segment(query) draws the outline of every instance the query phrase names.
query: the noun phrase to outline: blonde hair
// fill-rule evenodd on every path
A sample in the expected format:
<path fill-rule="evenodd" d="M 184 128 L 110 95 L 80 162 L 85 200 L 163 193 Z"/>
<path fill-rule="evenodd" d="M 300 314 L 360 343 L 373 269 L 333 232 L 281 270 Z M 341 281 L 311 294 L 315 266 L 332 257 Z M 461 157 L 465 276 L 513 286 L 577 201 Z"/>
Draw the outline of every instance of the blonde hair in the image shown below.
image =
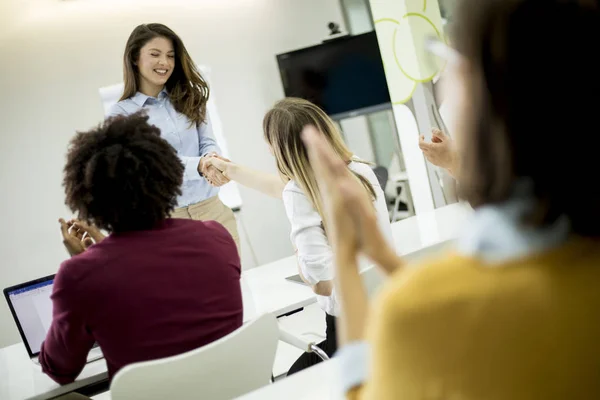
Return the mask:
<path fill-rule="evenodd" d="M 287 98 L 276 103 L 272 109 L 268 111 L 263 120 L 264 137 L 272 149 L 275 157 L 278 170 L 283 177 L 298 184 L 324 221 L 322 200 L 314 172 L 309 161 L 307 151 L 301 138 L 301 132 L 306 125 L 313 125 L 323 134 L 337 154 L 348 164 L 353 161 L 353 155 L 346 146 L 339 131 L 329 116 L 316 105 L 306 100 L 298 98 Z M 364 177 L 351 171 L 354 175 L 363 185 L 372 198 L 376 197 L 375 190 L 369 181 Z M 365 162 L 355 158 L 356 162 Z"/>

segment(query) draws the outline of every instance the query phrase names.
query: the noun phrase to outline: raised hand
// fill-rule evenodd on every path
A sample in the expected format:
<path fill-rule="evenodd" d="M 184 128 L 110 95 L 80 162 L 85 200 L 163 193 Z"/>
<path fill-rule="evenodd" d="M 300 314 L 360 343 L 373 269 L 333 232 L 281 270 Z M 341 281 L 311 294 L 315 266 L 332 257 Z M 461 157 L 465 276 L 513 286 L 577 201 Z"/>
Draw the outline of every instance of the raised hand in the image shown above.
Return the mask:
<path fill-rule="evenodd" d="M 93 225 L 90 225 L 85 222 L 73 219 L 73 220 L 68 221 L 68 224 L 72 225 L 72 229 L 76 230 L 78 234 L 85 234 L 92 239 L 94 243 L 98 243 L 102 241 L 105 237 L 105 236 L 98 228 Z"/>
<path fill-rule="evenodd" d="M 73 227 L 73 223 L 70 223 L 61 218 L 60 217 L 59 222 L 61 227 L 61 231 L 63 238 L 63 243 L 69 254 L 73 256 L 83 253 L 93 242 L 91 238 L 84 234 L 84 232 L 80 232 L 79 229 Z"/>
<path fill-rule="evenodd" d="M 303 131 L 303 138 L 307 147 L 310 161 L 318 181 L 326 216 L 324 221 L 328 236 L 338 259 L 352 260 L 356 255 L 358 251 L 362 252 L 388 272 L 392 271 L 400 264 L 400 260 L 393 249 L 388 245 L 378 225 L 377 216 L 370 197 L 364 187 L 356 177 L 348 168 L 346 164 L 335 152 L 331 146 L 319 131 L 314 126 L 306 126 Z"/>
<path fill-rule="evenodd" d="M 424 136 L 420 137 L 419 146 L 427 160 L 431 163 L 435 165 L 448 170 L 451 172 L 455 169 L 455 161 L 456 157 L 454 145 L 450 137 L 437 128 L 432 128 L 432 136 L 431 143 L 426 142 Z"/>

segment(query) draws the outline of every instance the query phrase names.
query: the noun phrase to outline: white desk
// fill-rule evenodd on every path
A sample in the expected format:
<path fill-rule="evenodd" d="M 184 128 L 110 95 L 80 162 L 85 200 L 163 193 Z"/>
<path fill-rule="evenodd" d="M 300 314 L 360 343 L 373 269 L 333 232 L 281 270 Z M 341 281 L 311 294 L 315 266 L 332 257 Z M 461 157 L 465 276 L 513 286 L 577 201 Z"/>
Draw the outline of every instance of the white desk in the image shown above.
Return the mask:
<path fill-rule="evenodd" d="M 458 236 L 466 220 L 473 210 L 468 206 L 460 203 L 456 203 L 444 207 L 399 221 L 392 224 L 392 230 L 397 253 L 404 256 L 417 252 L 426 252 L 432 246 L 453 240 Z"/>
<path fill-rule="evenodd" d="M 49 399 L 101 381 L 107 379 L 107 369 L 104 359 L 87 364 L 75 383 L 63 386 L 57 384 L 41 372 L 41 367 L 32 363 L 22 343 L 0 349 L 0 399 L 5 400 L 42 399 Z"/>
<path fill-rule="evenodd" d="M 254 319 L 259 315 L 267 312 L 279 316 L 306 306 L 316 302 L 315 295 L 308 286 L 286 281 L 285 278 L 298 273 L 296 256 L 292 256 L 243 272 L 241 280 L 245 322 Z"/>
<path fill-rule="evenodd" d="M 236 400 L 278 400 L 282 399 L 291 400 L 323 400 L 334 399 L 339 400 L 343 399 L 343 394 L 341 388 L 339 377 L 339 370 L 340 366 L 338 358 L 334 358 L 328 361 L 323 362 L 315 366 L 302 371 L 280 381 L 257 390 L 241 397 Z"/>
<path fill-rule="evenodd" d="M 268 312 L 279 316 L 316 302 L 315 296 L 308 287 L 287 281 L 283 278 L 298 273 L 295 255 L 269 264 L 246 271 L 242 275 L 241 283 L 244 307 L 244 321 L 248 321 L 263 313 Z M 41 373 L 41 369 L 29 360 L 23 345 L 19 344 L 0 349 L 0 399 L 5 400 L 40 399 L 48 399 L 106 379 L 106 366 L 103 360 L 97 361 L 86 366 L 77 381 L 69 385 L 61 387 Z M 395 223 L 392 228 L 396 247 L 398 254 L 407 256 L 410 261 L 419 258 L 434 250 L 437 246 L 455 238 L 469 211 L 464 205 L 455 204 Z M 287 393 L 286 397 L 290 398 L 291 392 Z M 309 397 L 291 397 L 300 399 Z"/>

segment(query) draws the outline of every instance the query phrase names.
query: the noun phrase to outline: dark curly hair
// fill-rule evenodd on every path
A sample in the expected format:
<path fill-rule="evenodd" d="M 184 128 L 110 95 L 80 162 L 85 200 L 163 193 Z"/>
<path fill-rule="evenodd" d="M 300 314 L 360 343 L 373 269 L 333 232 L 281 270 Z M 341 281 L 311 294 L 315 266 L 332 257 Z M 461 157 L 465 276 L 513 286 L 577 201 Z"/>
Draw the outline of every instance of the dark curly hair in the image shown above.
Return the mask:
<path fill-rule="evenodd" d="M 148 116 L 139 113 L 128 116 L 120 116 L 108 119 L 90 132 L 78 132 L 71 142 L 68 151 L 63 183 L 66 194 L 66 205 L 82 219 L 110 232 L 121 232 L 151 229 L 166 218 L 175 208 L 183 179 L 184 167 L 177 155 L 175 149 L 160 137 L 160 129 L 149 124 Z"/>

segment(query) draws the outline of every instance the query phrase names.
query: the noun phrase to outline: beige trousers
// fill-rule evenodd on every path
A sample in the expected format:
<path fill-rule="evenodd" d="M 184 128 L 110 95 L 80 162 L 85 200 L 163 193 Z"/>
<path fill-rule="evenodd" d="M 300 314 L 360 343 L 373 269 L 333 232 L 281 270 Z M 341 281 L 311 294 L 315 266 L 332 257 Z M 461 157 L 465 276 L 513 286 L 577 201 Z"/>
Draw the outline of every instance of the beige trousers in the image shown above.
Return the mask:
<path fill-rule="evenodd" d="M 222 203 L 218 196 L 215 196 L 211 198 L 189 206 L 175 209 L 171 216 L 173 218 L 188 219 L 204 221 L 214 220 L 224 226 L 226 230 L 230 233 L 237 246 L 238 252 L 241 256 L 240 240 L 237 228 L 237 222 L 233 213 L 233 211 Z"/>

